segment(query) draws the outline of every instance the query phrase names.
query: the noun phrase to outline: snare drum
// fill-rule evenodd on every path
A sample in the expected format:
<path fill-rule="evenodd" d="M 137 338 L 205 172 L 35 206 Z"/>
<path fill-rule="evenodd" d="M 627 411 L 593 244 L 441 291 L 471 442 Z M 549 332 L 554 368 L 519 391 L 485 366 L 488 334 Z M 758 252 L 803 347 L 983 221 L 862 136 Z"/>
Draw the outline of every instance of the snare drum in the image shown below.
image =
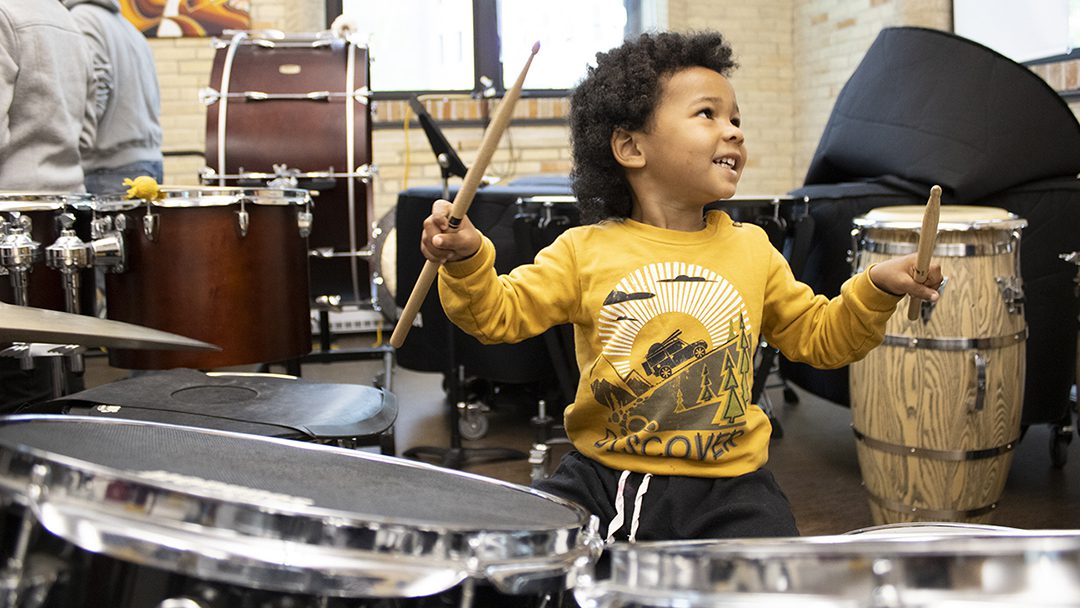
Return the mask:
<path fill-rule="evenodd" d="M 218 41 L 208 90 L 202 97 L 207 106 L 206 139 L 208 168 L 202 174 L 203 183 L 224 186 L 262 186 L 277 180 L 292 181 L 288 186 L 316 190 L 320 214 L 310 237 L 312 297 L 339 296 L 342 302 L 354 304 L 371 298 L 368 241 L 369 225 L 373 218 L 373 180 L 375 173 L 372 155 L 368 49 L 325 34 L 274 36 L 253 32 L 238 32 L 228 41 Z"/>
<path fill-rule="evenodd" d="M 106 276 L 107 311 L 110 319 L 151 327 L 216 344 L 223 349 L 219 352 L 195 352 L 113 349 L 109 351 L 110 365 L 132 369 L 210 368 L 293 359 L 311 351 L 311 335 L 308 288 L 307 235 L 312 221 L 310 197 L 306 191 L 293 189 L 189 188 L 162 188 L 164 199 L 150 203 L 115 197 L 100 197 L 96 204 L 97 221 L 106 220 L 124 237 L 126 258 L 122 270 Z"/>
<path fill-rule="evenodd" d="M 80 230 L 81 213 L 90 211 L 92 198 L 88 195 L 53 193 L 32 193 L 0 192 L 0 274 L 9 275 L 0 279 L 0 301 L 60 311 L 66 311 L 66 300 L 63 274 L 47 264 L 46 249 L 60 240 L 62 229 L 61 214 L 68 213 L 68 220 L 81 238 L 88 238 L 88 231 Z M 93 270 L 79 271 L 81 284 L 93 286 Z M 92 289 L 87 289 L 85 302 L 92 302 Z M 19 301 L 18 292 L 25 293 L 26 301 Z"/>
<path fill-rule="evenodd" d="M 934 257 L 940 262 L 945 279 L 937 304 L 924 303 L 919 321 L 908 321 L 905 300 L 887 324 L 884 343 L 850 368 L 851 407 L 862 478 L 869 494 L 871 510 L 875 523 L 915 521 L 988 521 L 1003 491 L 1015 447 L 1020 436 L 1027 328 L 1023 313 L 1023 290 L 1019 270 L 1020 232 L 1027 222 L 1001 209 L 963 206 L 942 206 Z M 878 209 L 856 219 L 857 271 L 881 261 L 915 252 L 924 208 L 903 206 Z"/>
<path fill-rule="evenodd" d="M 986 530 L 975 528 L 941 531 L 921 530 L 914 534 L 886 533 L 771 539 L 749 539 L 616 544 L 607 548 L 611 558 L 611 575 L 599 579 L 589 572 L 579 573 L 575 597 L 583 608 L 726 608 L 745 607 L 912 608 L 1054 606 L 1080 606 L 1080 535 L 1073 531 Z"/>
<path fill-rule="evenodd" d="M 50 565 L 61 572 L 49 594 L 49 606 L 214 606 L 348 607 L 473 605 L 472 596 L 489 592 L 517 596 L 510 605 L 535 606 L 560 593 L 572 568 L 583 568 L 596 552 L 595 521 L 576 505 L 527 488 L 408 461 L 306 443 L 143 422 L 72 417 L 16 416 L 0 421 L 0 492 L 7 500 L 9 536 L 4 539 L 5 557 L 17 568 L 10 577 L 27 585 L 35 581 L 25 564 Z"/>

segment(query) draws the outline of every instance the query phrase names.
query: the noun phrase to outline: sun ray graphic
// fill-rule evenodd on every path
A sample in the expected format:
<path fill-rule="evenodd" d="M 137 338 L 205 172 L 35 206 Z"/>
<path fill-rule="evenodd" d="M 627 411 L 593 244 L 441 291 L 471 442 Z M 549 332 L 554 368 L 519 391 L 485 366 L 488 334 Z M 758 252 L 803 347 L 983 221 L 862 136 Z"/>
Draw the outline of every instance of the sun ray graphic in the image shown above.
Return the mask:
<path fill-rule="evenodd" d="M 651 320 L 660 315 L 673 312 L 685 314 L 699 320 L 709 335 L 710 350 L 732 339 L 732 329 L 740 326 L 740 317 L 745 332 L 752 332 L 746 308 L 740 294 L 727 280 L 712 271 L 697 265 L 667 262 L 654 264 L 638 269 L 618 282 L 613 291 L 614 303 L 602 307 L 598 322 L 599 333 L 604 345 L 603 355 L 625 380 L 635 365 L 630 356 L 638 333 Z"/>

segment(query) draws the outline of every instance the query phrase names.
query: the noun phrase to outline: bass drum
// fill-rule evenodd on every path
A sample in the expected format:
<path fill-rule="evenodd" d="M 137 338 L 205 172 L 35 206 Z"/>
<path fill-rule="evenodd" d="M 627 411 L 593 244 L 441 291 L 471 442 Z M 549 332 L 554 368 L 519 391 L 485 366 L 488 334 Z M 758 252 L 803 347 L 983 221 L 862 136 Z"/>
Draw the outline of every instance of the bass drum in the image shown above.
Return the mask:
<path fill-rule="evenodd" d="M 599 551 L 595 520 L 577 505 L 531 489 L 432 466 L 356 451 L 279 439 L 146 422 L 67 416 L 12 416 L 0 421 L 0 497 L 5 499 L 6 526 L 2 554 L 7 568 L 0 589 L 25 608 L 34 594 L 53 608 L 112 607 L 202 608 L 251 607 L 335 608 L 551 606 L 563 595 L 570 570 L 594 559 Z"/>
<path fill-rule="evenodd" d="M 210 89 L 204 92 L 203 101 L 207 105 L 206 166 L 201 177 L 204 184 L 221 186 L 289 186 L 317 191 L 318 219 L 310 234 L 312 299 L 337 297 L 342 304 L 369 302 L 371 298 L 368 235 L 373 214 L 373 178 L 368 49 L 325 34 L 276 37 L 254 32 L 239 32 L 226 42 L 219 41 L 212 68 Z"/>

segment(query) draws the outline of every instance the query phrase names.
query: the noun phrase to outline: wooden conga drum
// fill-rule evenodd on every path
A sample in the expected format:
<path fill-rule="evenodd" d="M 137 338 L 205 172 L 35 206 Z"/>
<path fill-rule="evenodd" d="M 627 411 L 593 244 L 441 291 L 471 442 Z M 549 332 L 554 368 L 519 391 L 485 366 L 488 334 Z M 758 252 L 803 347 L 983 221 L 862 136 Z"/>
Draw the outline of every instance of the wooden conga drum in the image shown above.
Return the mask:
<path fill-rule="evenodd" d="M 851 367 L 850 380 L 852 417 L 860 467 L 875 524 L 921 521 L 988 522 L 1003 491 L 1015 446 L 1019 439 L 1024 381 L 1026 328 L 1019 265 L 1020 232 L 1027 222 L 1001 209 L 969 206 L 942 206 L 934 257 L 941 265 L 945 280 L 937 304 L 924 303 L 919 321 L 907 320 L 905 299 L 887 325 L 885 342 Z M 916 251 L 923 210 L 922 206 L 879 208 L 855 219 L 856 270 Z"/>
<path fill-rule="evenodd" d="M 220 345 L 221 352 L 111 349 L 108 354 L 111 366 L 132 369 L 212 368 L 257 363 L 279 362 L 298 358 L 311 351 L 307 234 L 311 224 L 310 197 L 307 191 L 294 189 L 189 188 L 163 188 L 164 199 L 152 202 L 101 196 L 95 204 L 97 216 L 109 218 L 114 228 L 123 235 L 125 258 L 123 265 L 106 276 L 107 318 L 145 326 Z"/>
<path fill-rule="evenodd" d="M 257 32 L 238 32 L 230 40 L 218 41 L 208 89 L 202 97 L 206 105 L 206 167 L 201 178 L 204 184 L 220 186 L 257 187 L 280 185 L 317 191 L 318 219 L 311 232 L 311 297 L 338 296 L 344 302 L 368 302 L 372 296 L 369 241 L 373 216 L 373 180 L 375 172 L 372 155 L 368 49 L 328 34 L 275 36 Z"/>

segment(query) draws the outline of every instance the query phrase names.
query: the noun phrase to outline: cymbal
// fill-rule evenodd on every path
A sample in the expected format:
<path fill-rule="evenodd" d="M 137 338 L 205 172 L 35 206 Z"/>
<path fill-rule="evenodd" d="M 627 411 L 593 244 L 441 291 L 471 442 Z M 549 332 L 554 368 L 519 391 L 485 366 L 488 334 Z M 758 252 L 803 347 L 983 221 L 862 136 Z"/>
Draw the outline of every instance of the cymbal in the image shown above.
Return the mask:
<path fill-rule="evenodd" d="M 60 344 L 74 344 L 83 346 L 134 349 L 172 350 L 222 350 L 218 346 L 179 335 L 137 325 L 56 311 L 8 304 L 0 302 L 0 342 L 40 342 Z"/>

